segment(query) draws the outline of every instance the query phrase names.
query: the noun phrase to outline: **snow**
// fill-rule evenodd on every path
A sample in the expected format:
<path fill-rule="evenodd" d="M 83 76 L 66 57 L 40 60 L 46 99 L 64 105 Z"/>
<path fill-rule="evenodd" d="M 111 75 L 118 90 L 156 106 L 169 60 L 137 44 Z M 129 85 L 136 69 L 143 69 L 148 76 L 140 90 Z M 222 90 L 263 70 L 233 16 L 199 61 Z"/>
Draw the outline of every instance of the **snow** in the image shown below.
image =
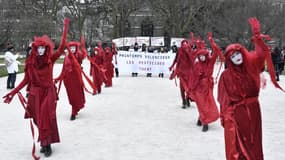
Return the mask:
<path fill-rule="evenodd" d="M 197 117 L 198 115 L 195 103 L 191 103 L 191 107 L 185 110 L 181 109 L 181 102 L 179 92 L 179 88 L 175 86 L 174 81 L 170 81 L 167 77 L 161 79 L 155 75 L 150 78 L 140 75 L 136 78 L 129 75 L 123 75 L 118 78 L 113 78 L 113 87 L 109 88 L 103 88 L 102 93 L 94 96 L 86 93 L 86 106 L 79 114 L 75 121 L 70 121 L 71 107 L 68 102 L 67 96 L 63 85 L 61 90 L 57 107 L 57 112 L 58 124 L 61 142 L 52 145 L 53 153 L 51 157 L 47 158 L 42 154 L 38 153 L 40 148 L 39 143 L 36 144 L 36 153 L 41 159 L 58 160 L 77 160 L 81 159 L 88 160 L 205 160 L 220 160 L 225 159 L 224 146 L 223 129 L 220 124 L 219 120 L 209 125 L 209 132 L 202 132 L 200 127 L 196 126 Z M 1 103 L 0 120 L 0 151 L 1 159 L 10 160 L 27 160 L 32 159 L 31 153 L 32 145 L 32 137 L 29 122 L 29 120 L 23 120 L 24 110 L 16 96 L 10 104 Z M 268 77 L 266 72 L 267 82 L 267 88 L 260 91 L 260 101 L 262 110 L 263 130 L 263 139 L 264 159 L 271 160 L 280 160 L 285 159 L 284 147 L 285 145 L 285 118 L 284 93 L 274 88 Z M 6 77 L 0 79 L 1 84 L 0 93 L 4 96 L 8 91 L 6 88 Z M 279 83 L 285 89 L 285 76 L 281 76 Z M 62 65 L 55 65 L 55 76 L 59 73 Z M 23 74 L 17 74 L 17 84 L 23 79 Z M 89 64 L 84 60 L 84 70 L 89 73 L 88 68 Z M 215 86 L 215 97 L 216 95 L 216 84 Z"/>

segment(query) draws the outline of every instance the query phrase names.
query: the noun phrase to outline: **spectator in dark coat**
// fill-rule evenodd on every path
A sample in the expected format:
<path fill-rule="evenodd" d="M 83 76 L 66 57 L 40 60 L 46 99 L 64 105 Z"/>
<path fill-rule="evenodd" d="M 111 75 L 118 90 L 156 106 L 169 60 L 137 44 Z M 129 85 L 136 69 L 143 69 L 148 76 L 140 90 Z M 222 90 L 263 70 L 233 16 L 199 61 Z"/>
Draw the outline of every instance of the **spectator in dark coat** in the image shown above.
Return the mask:
<path fill-rule="evenodd" d="M 281 61 L 281 50 L 277 47 L 275 47 L 272 53 L 271 53 L 273 65 L 274 65 L 275 72 L 276 76 L 276 80 L 279 81 L 280 67 L 279 65 Z"/>
<path fill-rule="evenodd" d="M 280 68 L 280 73 L 281 75 L 284 69 L 285 55 L 285 47 L 283 47 L 281 51 L 281 59 L 280 57 L 281 61 L 279 66 Z"/>
<path fill-rule="evenodd" d="M 134 47 L 134 51 L 138 51 L 139 50 L 139 46 L 137 42 L 135 42 Z"/>

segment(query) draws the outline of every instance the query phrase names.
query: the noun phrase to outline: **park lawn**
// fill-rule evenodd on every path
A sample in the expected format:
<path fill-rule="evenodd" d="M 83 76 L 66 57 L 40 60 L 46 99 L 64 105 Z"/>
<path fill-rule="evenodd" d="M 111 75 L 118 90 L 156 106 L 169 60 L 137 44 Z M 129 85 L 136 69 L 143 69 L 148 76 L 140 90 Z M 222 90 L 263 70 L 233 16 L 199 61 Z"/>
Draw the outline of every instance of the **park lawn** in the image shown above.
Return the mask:
<path fill-rule="evenodd" d="M 0 64 L 2 64 L 4 65 L 0 65 L 0 77 L 4 77 L 8 75 L 7 69 L 6 68 L 4 64 L 6 64 L 4 62 L 4 58 L 0 58 Z M 24 71 L 25 58 L 20 58 L 16 59 L 20 62 L 22 63 L 19 65 L 19 72 L 17 73 L 23 73 Z M 61 58 L 57 60 L 56 63 L 63 63 L 63 59 Z"/>

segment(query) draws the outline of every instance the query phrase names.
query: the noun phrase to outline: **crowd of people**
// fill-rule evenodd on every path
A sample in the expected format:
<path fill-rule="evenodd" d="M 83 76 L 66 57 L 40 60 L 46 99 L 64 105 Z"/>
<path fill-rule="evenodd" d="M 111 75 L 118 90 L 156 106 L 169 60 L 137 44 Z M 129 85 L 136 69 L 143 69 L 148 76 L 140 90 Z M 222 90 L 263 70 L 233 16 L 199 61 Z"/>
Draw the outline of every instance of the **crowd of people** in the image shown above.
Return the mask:
<path fill-rule="evenodd" d="M 254 50 L 250 51 L 240 44 L 236 43 L 228 45 L 223 52 L 215 42 L 212 33 L 208 33 L 208 40 L 210 44 L 210 48 L 206 46 L 205 41 L 191 33 L 190 39 L 186 39 L 181 42 L 181 47 L 172 49 L 176 56 L 172 64 L 169 68 L 172 72 L 170 79 L 178 78 L 180 83 L 180 92 L 183 110 L 191 106 L 191 102 L 196 104 L 198 110 L 197 125 L 202 127 L 203 133 L 209 130 L 209 124 L 219 119 L 224 130 L 225 148 L 226 156 L 227 160 L 263 160 L 262 144 L 261 111 L 258 98 L 262 82 L 261 74 L 266 68 L 275 87 L 285 91 L 278 85 L 279 75 L 283 70 L 284 66 L 284 51 L 274 47 L 271 53 L 270 47 L 264 41 L 270 39 L 270 36 L 261 34 L 260 27 L 260 22 L 255 18 L 250 18 L 249 21 L 253 34 L 251 40 L 255 47 Z M 18 68 L 17 55 L 13 54 L 13 46 L 8 45 L 5 56 L 8 73 L 7 87 L 10 91 L 3 97 L 5 103 L 10 103 L 16 93 L 25 109 L 25 117 L 32 120 L 38 130 L 38 139 L 41 147 L 40 152 L 47 157 L 51 156 L 52 152 L 51 144 L 60 142 L 56 113 L 57 103 L 62 81 L 65 87 L 71 109 L 70 120 L 74 121 L 79 113 L 85 106 L 85 92 L 94 95 L 101 93 L 103 84 L 107 87 L 112 87 L 112 79 L 115 73 L 118 78 L 119 73 L 113 63 L 113 56 L 116 64 L 117 49 L 114 43 L 111 47 L 102 48 L 102 43 L 98 43 L 96 47 L 88 51 L 85 46 L 85 42 L 84 37 L 80 37 L 80 41 L 74 41 L 68 42 L 67 38 L 69 19 L 64 19 L 64 27 L 59 47 L 55 50 L 54 44 L 48 36 L 35 37 L 32 43 L 27 57 L 25 62 L 24 79 L 15 87 L 15 78 Z M 59 76 L 55 78 L 53 76 L 53 67 L 56 61 L 61 55 L 65 55 L 62 70 Z M 216 77 L 213 77 L 214 67 L 218 57 L 221 63 L 227 63 L 227 66 L 220 74 L 221 64 Z M 89 76 L 83 70 L 81 66 L 82 62 L 85 58 L 89 60 L 90 64 L 90 71 Z M 219 75 L 218 88 L 218 94 L 217 98 L 219 105 L 216 103 L 213 92 L 215 81 Z M 139 47 L 136 43 L 133 51 L 146 50 L 146 46 Z M 27 101 L 20 92 L 26 85 Z M 35 155 L 35 149 L 33 149 L 32 155 L 35 160 L 40 158 Z M 132 73 L 132 76 L 137 76 L 137 73 Z M 163 73 L 160 73 L 159 77 L 163 77 Z M 162 53 L 166 49 L 160 49 Z M 88 88 L 92 88 L 91 92 Z M 87 82 L 90 87 L 87 87 Z"/>

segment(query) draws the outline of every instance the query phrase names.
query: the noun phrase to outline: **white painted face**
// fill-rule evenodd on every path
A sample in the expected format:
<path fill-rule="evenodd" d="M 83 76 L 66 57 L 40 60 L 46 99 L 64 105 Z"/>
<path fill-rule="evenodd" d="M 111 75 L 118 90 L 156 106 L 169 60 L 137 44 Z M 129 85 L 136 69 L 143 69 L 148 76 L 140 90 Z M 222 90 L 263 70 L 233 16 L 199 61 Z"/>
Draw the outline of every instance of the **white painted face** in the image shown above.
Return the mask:
<path fill-rule="evenodd" d="M 234 52 L 230 57 L 230 58 L 233 63 L 233 64 L 238 65 L 242 64 L 243 62 L 243 58 L 241 53 L 239 52 Z"/>
<path fill-rule="evenodd" d="M 70 46 L 70 49 L 72 53 L 75 53 L 76 51 L 76 46 Z"/>
<path fill-rule="evenodd" d="M 40 56 L 44 55 L 46 50 L 46 47 L 44 46 L 38 46 L 37 50 L 39 55 Z"/>
<path fill-rule="evenodd" d="M 96 51 L 95 49 L 94 54 L 97 55 L 98 53 L 97 49 Z"/>
<path fill-rule="evenodd" d="M 206 60 L 206 56 L 204 55 L 199 55 L 199 60 L 203 62 Z"/>

